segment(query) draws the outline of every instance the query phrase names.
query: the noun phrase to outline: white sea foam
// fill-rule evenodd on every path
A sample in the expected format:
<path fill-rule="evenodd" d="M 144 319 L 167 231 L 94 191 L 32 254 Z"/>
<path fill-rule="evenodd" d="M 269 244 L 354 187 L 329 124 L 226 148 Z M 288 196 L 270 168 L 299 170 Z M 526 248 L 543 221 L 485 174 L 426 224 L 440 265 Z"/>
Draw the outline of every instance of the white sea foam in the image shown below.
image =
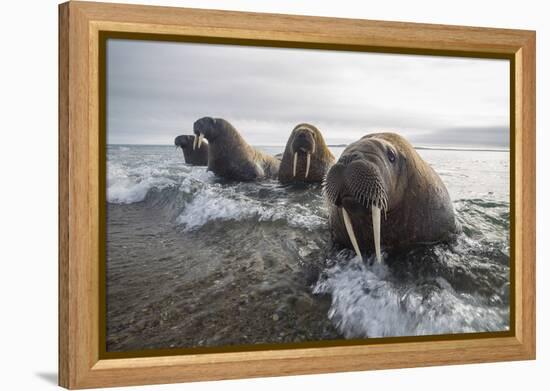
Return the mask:
<path fill-rule="evenodd" d="M 142 180 L 136 182 L 130 179 L 123 181 L 119 181 L 107 187 L 107 201 L 111 203 L 126 204 L 140 202 L 144 200 L 149 190 L 155 188 L 160 190 L 174 184 L 172 181 L 166 180 L 159 178 L 155 179 L 151 178 Z"/>
<path fill-rule="evenodd" d="M 242 209 L 242 204 L 236 200 L 220 197 L 210 197 L 208 192 L 202 192 L 194 198 L 192 202 L 187 205 L 184 212 L 178 217 L 177 222 L 184 225 L 187 231 L 194 230 L 212 220 L 232 220 L 241 219 L 252 215 L 254 213 L 249 209 Z"/>
<path fill-rule="evenodd" d="M 193 167 L 186 170 L 181 172 L 180 186 L 179 184 L 180 191 L 187 193 L 193 193 L 203 188 L 214 181 L 215 176 L 212 172 L 206 171 L 206 168 L 200 167 Z"/>
<path fill-rule="evenodd" d="M 143 201 L 150 189 L 156 188 L 160 190 L 164 188 L 175 184 L 174 180 L 166 177 L 164 171 L 155 168 L 141 167 L 130 169 L 122 165 L 114 163 L 109 163 L 107 175 L 107 202 L 111 203 L 126 204 Z"/>
<path fill-rule="evenodd" d="M 260 221 L 267 221 L 286 220 L 289 226 L 302 228 L 313 229 L 320 227 L 327 224 L 327 220 L 326 216 L 315 214 L 311 209 L 298 204 L 291 205 L 276 205 L 278 206 L 263 209 L 260 215 Z"/>
<path fill-rule="evenodd" d="M 290 226 L 310 229 L 314 229 L 326 224 L 326 218 L 312 213 L 310 209 L 297 204 L 291 205 L 280 203 L 271 204 L 262 202 L 249 197 L 233 188 L 214 184 L 205 184 L 201 187 L 192 181 L 186 180 L 182 183 L 182 187 L 188 192 L 196 191 L 191 202 L 187 204 L 184 210 L 177 218 L 177 223 L 182 225 L 189 231 L 197 229 L 209 222 L 215 220 L 225 221 L 232 220 L 243 220 L 253 218 L 263 221 L 270 221 L 285 220 Z"/>
<path fill-rule="evenodd" d="M 438 277 L 430 284 L 403 286 L 392 282 L 387 267 L 382 264 L 366 267 L 357 256 L 346 264 L 339 264 L 328 270 L 326 278 L 320 280 L 314 288 L 314 293 L 329 293 L 332 297 L 332 303 L 328 315 L 342 334 L 347 338 L 384 337 L 393 336 L 428 335 L 454 333 L 462 333 L 506 330 L 506 311 L 497 307 L 484 305 L 476 296 L 457 293 L 445 279 Z"/>

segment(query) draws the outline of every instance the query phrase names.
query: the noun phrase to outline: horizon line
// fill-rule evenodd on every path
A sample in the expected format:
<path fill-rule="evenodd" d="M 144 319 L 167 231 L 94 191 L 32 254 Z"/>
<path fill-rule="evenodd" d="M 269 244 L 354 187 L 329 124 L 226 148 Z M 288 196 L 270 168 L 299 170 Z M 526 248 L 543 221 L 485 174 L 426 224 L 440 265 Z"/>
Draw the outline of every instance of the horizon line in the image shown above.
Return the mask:
<path fill-rule="evenodd" d="M 422 145 L 414 146 L 413 144 L 413 148 L 417 150 L 436 150 L 459 151 L 466 151 L 489 152 L 510 152 L 510 148 L 494 147 L 483 146 L 483 147 L 470 146 L 466 147 L 454 146 L 430 146 Z M 113 143 L 111 144 L 107 144 L 107 146 L 137 146 L 168 147 L 174 147 L 174 145 L 166 144 L 146 144 L 148 143 L 140 144 Z M 256 147 L 279 147 L 284 148 L 287 144 L 251 144 L 251 146 Z M 327 144 L 327 147 L 340 148 L 345 148 L 350 144 L 342 143 L 336 144 Z"/>

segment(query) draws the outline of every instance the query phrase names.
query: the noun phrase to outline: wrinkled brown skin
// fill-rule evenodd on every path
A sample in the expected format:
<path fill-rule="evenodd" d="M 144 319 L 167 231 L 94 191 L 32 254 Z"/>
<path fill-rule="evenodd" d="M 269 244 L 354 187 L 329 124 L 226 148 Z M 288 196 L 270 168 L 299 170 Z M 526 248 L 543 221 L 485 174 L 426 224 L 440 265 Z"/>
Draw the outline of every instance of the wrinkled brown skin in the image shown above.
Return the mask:
<path fill-rule="evenodd" d="M 176 137 L 174 143 L 177 147 L 181 148 L 183 153 L 185 162 L 188 164 L 198 166 L 207 166 L 208 162 L 208 143 L 203 142 L 200 148 L 193 149 L 194 135 L 181 135 Z"/>
<path fill-rule="evenodd" d="M 320 131 L 315 126 L 305 123 L 295 126 L 288 140 L 283 154 L 279 172 L 279 180 L 282 184 L 295 183 L 318 183 L 322 182 L 326 173 L 330 166 L 334 164 L 335 159 L 328 148 Z M 306 169 L 306 157 L 308 152 L 311 153 L 310 166 L 308 177 L 305 177 Z M 293 161 L 295 152 L 298 152 L 296 171 L 296 176 L 293 178 Z M 314 144 L 316 152 L 312 153 Z"/>
<path fill-rule="evenodd" d="M 253 181 L 268 178 L 277 178 L 280 162 L 279 160 L 256 149 L 249 145 L 235 128 L 227 121 L 221 118 L 204 117 L 194 122 L 194 131 L 195 135 L 202 133 L 209 143 L 208 166 L 208 170 L 221 177 L 232 180 L 241 181 Z"/>
<path fill-rule="evenodd" d="M 383 250 L 405 250 L 419 244 L 429 244 L 451 240 L 461 230 L 455 219 L 453 206 L 447 190 L 443 182 L 436 172 L 421 158 L 409 142 L 396 133 L 378 133 L 367 135 L 347 147 L 338 161 L 329 171 L 338 170 L 327 176 L 336 181 L 345 182 L 345 178 L 349 178 L 349 157 L 356 156 L 356 164 L 371 164 L 377 168 L 380 180 L 387 194 L 388 209 L 385 216 L 383 210 L 381 217 L 381 246 Z M 342 197 L 339 201 L 350 216 L 361 254 L 373 254 L 374 248 L 371 208 L 363 206 L 352 197 L 346 197 L 346 185 L 342 185 Z M 334 244 L 353 249 L 344 224 L 341 210 L 327 198 L 329 210 L 329 225 Z M 393 164 L 388 157 L 388 149 L 392 149 L 396 158 Z M 355 179 L 364 177 L 355 175 Z"/>

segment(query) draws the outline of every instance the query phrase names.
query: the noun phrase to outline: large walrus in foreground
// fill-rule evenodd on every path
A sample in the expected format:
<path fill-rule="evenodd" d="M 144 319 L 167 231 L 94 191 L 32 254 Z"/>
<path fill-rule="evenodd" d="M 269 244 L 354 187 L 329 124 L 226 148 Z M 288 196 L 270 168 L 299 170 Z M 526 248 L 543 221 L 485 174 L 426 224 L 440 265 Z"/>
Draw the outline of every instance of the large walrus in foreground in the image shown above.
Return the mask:
<path fill-rule="evenodd" d="M 337 163 L 328 171 L 324 186 L 324 193 L 329 205 L 329 223 L 333 241 L 348 248 L 353 248 L 358 256 L 375 252 L 377 260 L 381 261 L 381 246 L 393 249 L 404 249 L 419 244 L 433 243 L 447 240 L 460 230 L 458 224 L 455 220 L 454 211 L 447 189 L 438 175 L 418 154 L 409 142 L 397 134 L 391 133 L 378 133 L 364 136 L 359 140 L 347 146 Z"/>
<path fill-rule="evenodd" d="M 208 143 L 201 143 L 200 147 L 196 147 L 195 137 L 191 135 L 180 135 L 175 138 L 174 143 L 176 146 L 176 148 L 181 148 L 183 152 L 185 163 L 198 166 L 206 166 L 208 163 Z"/>
<path fill-rule="evenodd" d="M 217 175 L 229 179 L 241 181 L 252 181 L 265 178 L 276 178 L 279 170 L 280 161 L 272 156 L 266 154 L 254 148 L 248 144 L 234 127 L 227 121 L 221 118 L 203 117 L 194 123 L 194 133 L 197 140 L 197 146 L 201 147 L 203 138 L 207 139 L 209 143 L 208 166 L 208 170 L 213 172 Z"/>
<path fill-rule="evenodd" d="M 320 131 L 313 125 L 303 123 L 296 126 L 293 130 L 287 142 L 283 155 L 279 171 L 279 181 L 284 184 L 295 182 L 322 182 L 329 167 L 334 163 L 335 159 L 328 148 Z"/>

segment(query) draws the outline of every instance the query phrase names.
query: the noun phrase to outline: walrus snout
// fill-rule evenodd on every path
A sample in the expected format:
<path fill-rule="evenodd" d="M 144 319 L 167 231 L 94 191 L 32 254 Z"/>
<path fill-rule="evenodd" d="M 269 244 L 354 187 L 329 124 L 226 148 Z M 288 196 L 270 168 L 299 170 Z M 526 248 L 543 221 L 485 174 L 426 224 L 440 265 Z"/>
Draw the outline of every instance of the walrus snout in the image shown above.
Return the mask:
<path fill-rule="evenodd" d="M 355 156 L 348 156 L 341 159 L 333 166 L 329 170 L 325 179 L 324 188 L 325 195 L 329 202 L 339 207 L 343 206 L 343 200 L 347 198 L 347 204 L 351 207 L 352 201 L 366 209 L 375 206 L 383 210 L 388 210 L 388 203 L 386 187 L 382 176 L 377 166 L 371 162 L 360 160 Z"/>
<path fill-rule="evenodd" d="M 308 178 L 311 164 L 311 155 L 315 153 L 316 149 L 316 144 L 315 139 L 310 129 L 303 127 L 294 129 L 294 136 L 291 145 L 291 151 L 293 158 L 293 178 L 296 177 L 296 173 L 298 160 L 298 155 L 305 155 L 306 159 L 306 163 L 305 178 Z"/>
<path fill-rule="evenodd" d="M 295 152 L 301 151 L 305 153 L 315 153 L 315 141 L 313 137 L 310 133 L 301 132 L 296 135 L 293 141 L 292 146 L 292 151 Z"/>
<path fill-rule="evenodd" d="M 358 257 L 362 254 L 359 245 L 352 220 L 350 215 L 368 215 L 370 210 L 375 251 L 377 260 L 381 262 L 380 241 L 380 218 L 382 209 L 386 213 L 388 202 L 384 182 L 378 166 L 372 162 L 362 159 L 356 154 L 351 154 L 342 157 L 329 171 L 326 178 L 324 189 L 325 197 L 339 209 L 350 241 Z"/>

